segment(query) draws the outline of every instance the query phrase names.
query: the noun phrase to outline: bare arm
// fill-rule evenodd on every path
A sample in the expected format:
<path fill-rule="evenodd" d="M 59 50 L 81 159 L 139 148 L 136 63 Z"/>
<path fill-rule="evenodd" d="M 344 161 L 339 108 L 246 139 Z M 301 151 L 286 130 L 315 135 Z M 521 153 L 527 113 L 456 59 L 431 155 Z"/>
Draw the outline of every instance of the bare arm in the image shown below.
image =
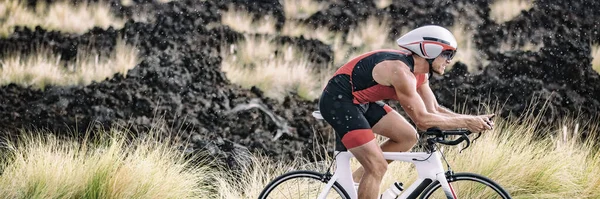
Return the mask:
<path fill-rule="evenodd" d="M 416 89 L 416 79 L 415 77 L 406 64 L 396 60 L 388 60 L 377 64 L 373 70 L 373 76 L 375 81 L 382 85 L 393 86 L 396 92 L 397 97 L 404 110 L 415 123 L 419 129 L 427 129 L 433 127 L 444 129 L 468 128 L 472 132 L 479 132 L 492 128 L 489 124 L 489 117 L 485 117 L 462 115 L 451 117 L 446 116 L 446 114 L 438 114 L 429 112 L 423 100 Z"/>
<path fill-rule="evenodd" d="M 396 91 L 399 102 L 407 113 L 415 123 L 419 129 L 425 129 L 433 127 L 437 127 L 443 129 L 449 129 L 465 127 L 469 126 L 468 121 L 471 117 L 464 116 L 456 117 L 449 117 L 440 114 L 436 114 L 429 112 L 423 100 L 416 90 L 416 79 L 410 70 L 405 65 L 397 65 L 389 67 L 391 71 L 388 79 Z"/>
<path fill-rule="evenodd" d="M 438 104 L 437 100 L 434 94 L 429 85 L 429 81 L 427 79 L 417 90 L 417 91 L 423 100 L 427 109 L 427 111 L 434 114 L 438 114 L 443 115 L 447 117 L 460 117 L 469 116 L 462 114 L 458 114 Z M 489 115 L 485 115 L 475 116 L 478 117 L 483 117 L 484 121 L 486 121 L 487 125 L 493 128 L 494 124 L 491 120 L 491 117 L 493 117 L 493 114 L 487 114 Z"/>
<path fill-rule="evenodd" d="M 454 117 L 463 116 L 460 114 L 454 113 L 454 112 L 444 107 L 439 105 L 435 96 L 429 85 L 429 81 L 427 79 L 417 90 L 417 91 L 423 100 L 423 102 L 424 102 L 428 112 L 437 114 L 441 114 L 450 117 Z"/>

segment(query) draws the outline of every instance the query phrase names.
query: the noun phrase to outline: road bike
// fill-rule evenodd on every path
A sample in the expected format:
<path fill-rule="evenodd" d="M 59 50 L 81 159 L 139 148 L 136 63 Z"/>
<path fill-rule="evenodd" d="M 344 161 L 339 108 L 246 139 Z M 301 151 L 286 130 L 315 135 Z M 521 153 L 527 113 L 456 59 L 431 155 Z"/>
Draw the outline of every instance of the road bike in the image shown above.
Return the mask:
<path fill-rule="evenodd" d="M 450 145 L 457 145 L 466 141 L 466 145 L 461 151 L 469 147 L 471 143 L 470 132 L 466 130 L 455 130 L 443 131 L 437 128 L 431 128 L 422 134 L 427 138 L 424 148 L 425 152 L 383 152 L 384 159 L 413 163 L 418 175 L 415 182 L 396 197 L 402 199 L 411 198 L 445 198 L 449 199 L 466 198 L 498 198 L 507 199 L 511 198 L 510 194 L 497 183 L 486 177 L 472 173 L 454 173 L 437 144 Z M 357 191 L 352 176 L 350 161 L 354 156 L 344 147 L 336 135 L 336 148 L 334 152 L 334 161 L 324 173 L 305 170 L 291 171 L 280 176 L 271 181 L 260 193 L 259 199 L 278 198 L 334 198 L 357 199 Z M 318 119 L 323 119 L 319 111 L 314 111 L 313 116 Z M 444 170 L 442 159 L 444 159 L 448 170 Z M 336 166 L 335 171 L 331 172 L 334 162 Z M 475 139 L 479 138 L 480 134 Z"/>

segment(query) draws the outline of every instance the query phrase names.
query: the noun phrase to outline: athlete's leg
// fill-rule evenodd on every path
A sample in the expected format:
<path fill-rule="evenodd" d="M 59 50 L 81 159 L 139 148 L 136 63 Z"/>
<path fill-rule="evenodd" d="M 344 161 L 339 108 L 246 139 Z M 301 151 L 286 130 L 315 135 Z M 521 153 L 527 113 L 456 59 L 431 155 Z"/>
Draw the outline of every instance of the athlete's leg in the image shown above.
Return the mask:
<path fill-rule="evenodd" d="M 349 150 L 356 158 L 359 162 L 364 168 L 364 172 L 360 181 L 358 189 L 358 199 L 371 199 L 376 198 L 379 193 L 379 188 L 381 181 L 387 170 L 387 166 L 388 164 L 383 157 L 382 152 L 380 147 L 375 139 L 373 139 L 365 144 L 349 149 Z"/>
<path fill-rule="evenodd" d="M 418 140 L 418 134 L 412 125 L 402 116 L 387 105 L 380 103 L 376 104 L 372 103 L 369 108 L 369 109 L 365 115 L 370 123 L 374 123 L 372 130 L 376 133 L 384 136 L 390 138 L 380 145 L 383 152 L 405 152 L 410 150 L 415 145 Z M 355 182 L 358 182 L 363 174 L 364 170 L 361 166 L 353 174 L 353 178 Z"/>
<path fill-rule="evenodd" d="M 404 152 L 408 151 L 417 143 L 418 139 L 418 135 L 416 130 L 405 118 L 395 111 L 390 111 L 377 123 L 373 127 L 373 132 L 384 136 L 390 138 L 381 145 L 382 151 L 389 152 Z"/>
<path fill-rule="evenodd" d="M 365 108 L 360 105 L 356 105 L 351 101 L 337 95 L 332 95 L 324 93 L 320 100 L 319 106 L 323 117 L 335 130 L 338 134 L 344 146 L 351 152 L 364 168 L 364 174 L 361 173 L 362 180 L 360 181 L 358 190 L 359 198 L 366 198 L 371 199 L 376 198 L 379 189 L 380 183 L 387 169 L 388 164 L 383 157 L 380 146 L 378 146 L 369 121 L 365 116 Z"/>

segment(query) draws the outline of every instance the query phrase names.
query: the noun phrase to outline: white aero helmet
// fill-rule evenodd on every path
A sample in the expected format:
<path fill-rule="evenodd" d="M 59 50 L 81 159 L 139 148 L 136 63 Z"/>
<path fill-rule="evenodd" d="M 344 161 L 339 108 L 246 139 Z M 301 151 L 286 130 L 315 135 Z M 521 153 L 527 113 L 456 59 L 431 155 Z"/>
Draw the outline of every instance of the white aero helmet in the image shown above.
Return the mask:
<path fill-rule="evenodd" d="M 401 47 L 405 48 L 422 57 L 426 59 L 433 59 L 440 55 L 444 51 L 456 51 L 457 47 L 457 43 L 455 38 L 451 32 L 445 28 L 440 26 L 432 25 L 427 25 L 415 29 L 405 34 L 397 40 L 397 44 Z"/>

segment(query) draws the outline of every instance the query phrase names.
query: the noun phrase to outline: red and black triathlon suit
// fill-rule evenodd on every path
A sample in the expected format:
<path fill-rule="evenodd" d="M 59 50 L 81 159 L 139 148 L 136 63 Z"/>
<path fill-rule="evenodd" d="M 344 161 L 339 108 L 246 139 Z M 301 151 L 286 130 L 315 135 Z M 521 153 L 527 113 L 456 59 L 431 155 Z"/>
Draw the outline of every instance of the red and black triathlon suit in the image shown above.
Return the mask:
<path fill-rule="evenodd" d="M 366 53 L 353 59 L 338 69 L 326 86 L 321 96 L 319 104 L 319 109 L 324 119 L 333 127 L 344 146 L 349 149 L 362 145 L 374 139 L 374 135 L 371 128 L 385 115 L 394 110 L 389 106 L 380 100 L 389 99 L 398 100 L 394 87 L 381 85 L 376 82 L 372 76 L 372 72 L 375 66 L 382 61 L 391 60 L 398 60 L 404 62 L 414 73 L 414 61 L 410 51 L 390 50 L 379 50 Z M 425 74 L 420 74 L 415 76 L 417 80 L 417 87 L 423 84 L 426 79 Z"/>

